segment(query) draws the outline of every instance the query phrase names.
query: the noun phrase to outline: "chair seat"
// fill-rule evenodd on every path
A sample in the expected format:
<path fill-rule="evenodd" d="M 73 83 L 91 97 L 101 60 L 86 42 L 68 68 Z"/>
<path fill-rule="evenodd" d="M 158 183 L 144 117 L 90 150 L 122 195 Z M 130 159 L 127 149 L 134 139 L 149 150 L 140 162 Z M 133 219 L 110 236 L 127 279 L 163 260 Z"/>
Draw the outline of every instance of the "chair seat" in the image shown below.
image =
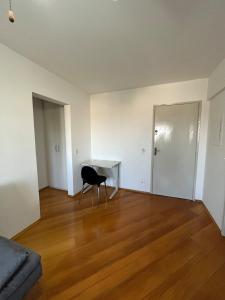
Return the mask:
<path fill-rule="evenodd" d="M 107 196 L 107 190 L 106 183 L 107 177 L 105 176 L 98 175 L 98 174 L 95 169 L 89 166 L 84 166 L 81 171 L 81 176 L 83 180 L 83 187 L 81 193 L 82 196 L 85 190 L 85 184 L 91 185 L 93 186 L 97 185 L 98 187 L 97 191 L 98 195 L 98 199 L 100 199 L 100 186 L 103 182 L 105 184 L 105 188 L 106 198 Z"/>
<path fill-rule="evenodd" d="M 105 182 L 107 178 L 104 176 L 102 176 L 98 175 L 97 180 L 97 184 L 99 185 L 104 182 Z"/>
<path fill-rule="evenodd" d="M 83 179 L 83 184 L 88 183 L 86 184 L 93 185 L 99 185 L 97 186 L 101 185 L 101 183 L 105 182 L 107 178 L 108 177 L 98 175 L 93 179 L 95 180 L 88 180 L 90 181 L 84 180 Z"/>

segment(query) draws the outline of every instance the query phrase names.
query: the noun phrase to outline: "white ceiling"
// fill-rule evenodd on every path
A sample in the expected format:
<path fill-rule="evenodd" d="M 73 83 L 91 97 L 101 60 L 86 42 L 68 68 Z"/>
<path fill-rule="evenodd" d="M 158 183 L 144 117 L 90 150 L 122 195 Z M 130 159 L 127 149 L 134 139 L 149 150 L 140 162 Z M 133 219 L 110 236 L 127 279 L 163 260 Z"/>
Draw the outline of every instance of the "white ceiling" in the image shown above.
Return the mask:
<path fill-rule="evenodd" d="M 6 45 L 51 71 L 91 93 L 132 88 L 149 85 L 207 77 L 214 68 L 225 56 L 225 0 L 120 0 L 116 2 L 112 0 L 12 0 L 14 5 L 17 19 L 15 24 L 10 24 L 7 19 L 6 14 L 8 7 L 8 0 L 0 0 L 0 42 Z"/>

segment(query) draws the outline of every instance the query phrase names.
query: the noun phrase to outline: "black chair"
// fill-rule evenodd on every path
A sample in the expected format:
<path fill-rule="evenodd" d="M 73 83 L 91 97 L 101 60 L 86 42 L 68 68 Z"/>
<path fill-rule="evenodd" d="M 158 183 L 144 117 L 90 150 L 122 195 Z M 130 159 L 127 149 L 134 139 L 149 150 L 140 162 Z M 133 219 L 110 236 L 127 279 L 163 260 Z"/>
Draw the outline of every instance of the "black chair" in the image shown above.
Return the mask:
<path fill-rule="evenodd" d="M 105 186 L 105 188 L 106 198 L 107 196 L 106 178 L 107 179 L 105 176 L 101 176 L 97 174 L 97 172 L 93 168 L 88 166 L 84 166 L 81 171 L 81 176 L 83 180 L 83 187 L 81 193 L 82 196 L 85 189 L 85 184 L 86 184 L 90 185 L 95 186 L 96 184 L 97 188 L 98 199 L 100 199 L 100 186 L 103 182 Z"/>

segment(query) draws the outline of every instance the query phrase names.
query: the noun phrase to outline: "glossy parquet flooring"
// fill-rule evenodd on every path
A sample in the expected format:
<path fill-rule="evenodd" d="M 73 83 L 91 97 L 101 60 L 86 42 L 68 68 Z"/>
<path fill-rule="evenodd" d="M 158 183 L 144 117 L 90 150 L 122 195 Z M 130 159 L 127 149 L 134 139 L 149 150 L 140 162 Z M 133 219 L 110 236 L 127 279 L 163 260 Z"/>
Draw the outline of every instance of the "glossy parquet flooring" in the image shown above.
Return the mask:
<path fill-rule="evenodd" d="M 123 299 L 203 300 L 225 300 L 225 240 L 221 236 L 216 226 L 211 220 L 202 204 L 178 199 L 155 196 L 121 190 L 113 201 L 104 203 L 104 191 L 102 191 L 102 202 L 96 207 L 97 200 L 93 191 L 88 192 L 80 205 L 77 200 L 80 197 L 68 198 L 65 192 L 48 189 L 41 192 L 41 208 L 42 220 L 16 240 L 41 254 L 44 274 L 41 280 L 32 290 L 26 300 L 47 299 L 82 299 L 86 300 L 91 299 L 118 300 Z"/>

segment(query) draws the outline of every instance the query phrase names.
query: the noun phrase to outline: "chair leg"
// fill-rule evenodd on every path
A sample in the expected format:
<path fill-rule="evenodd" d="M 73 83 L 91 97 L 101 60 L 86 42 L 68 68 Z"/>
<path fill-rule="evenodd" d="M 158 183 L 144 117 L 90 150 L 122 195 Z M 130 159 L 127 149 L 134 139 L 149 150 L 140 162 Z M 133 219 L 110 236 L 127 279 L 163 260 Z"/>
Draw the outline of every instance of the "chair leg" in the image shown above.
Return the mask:
<path fill-rule="evenodd" d="M 104 183 L 105 187 L 105 191 L 106 199 L 108 198 L 107 190 L 106 181 Z"/>
<path fill-rule="evenodd" d="M 81 196 L 79 200 L 79 205 L 81 202 L 82 199 L 83 201 L 83 195 L 84 187 L 84 183 L 81 191 Z"/>
<path fill-rule="evenodd" d="M 98 200 L 100 200 L 100 187 L 98 185 L 97 190 Z"/>

